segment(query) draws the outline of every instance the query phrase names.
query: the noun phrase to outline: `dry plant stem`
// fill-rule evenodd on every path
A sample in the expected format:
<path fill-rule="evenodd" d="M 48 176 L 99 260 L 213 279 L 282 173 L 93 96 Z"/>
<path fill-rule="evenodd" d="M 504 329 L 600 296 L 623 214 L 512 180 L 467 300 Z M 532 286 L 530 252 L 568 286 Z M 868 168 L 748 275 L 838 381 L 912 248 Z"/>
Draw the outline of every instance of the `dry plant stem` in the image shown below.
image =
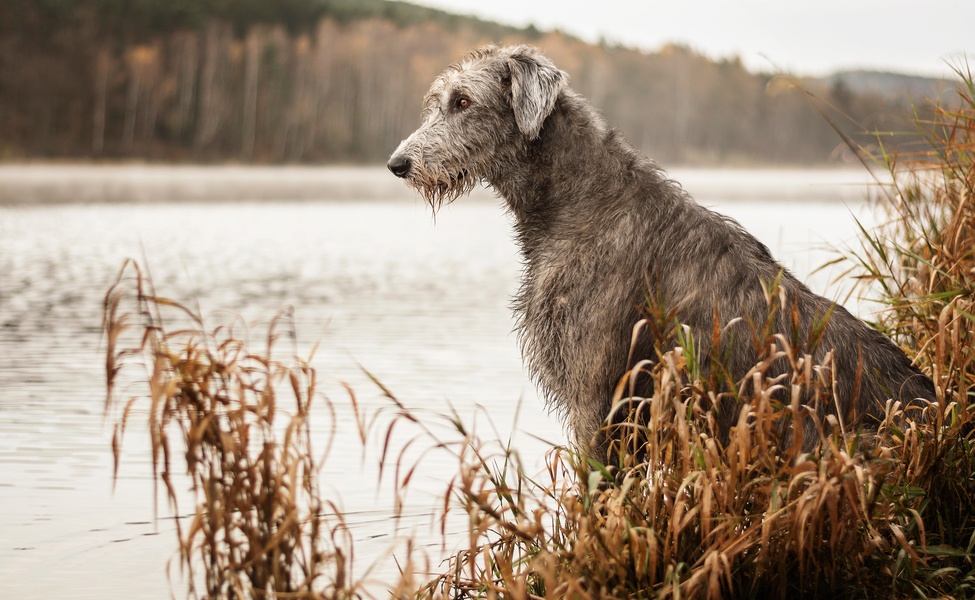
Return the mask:
<path fill-rule="evenodd" d="M 205 332 L 202 317 L 177 303 L 150 293 L 151 283 L 135 262 L 127 262 L 105 301 L 108 389 L 105 412 L 114 422 L 113 447 L 116 477 L 121 456 L 121 441 L 136 411 L 146 411 L 150 438 L 154 481 L 161 484 L 174 514 L 179 515 L 178 502 L 185 497 L 173 480 L 185 469 L 195 509 L 187 524 L 176 518 L 181 567 L 189 584 L 189 594 L 215 598 L 308 598 L 357 596 L 359 584 L 352 580 L 351 536 L 334 501 L 321 497 L 319 475 L 331 438 L 321 459 L 316 457 L 309 420 L 316 395 L 316 375 L 306 361 L 297 359 L 286 365 L 271 356 L 281 335 L 293 335 L 288 313 L 279 314 L 269 325 L 264 354 L 252 354 L 228 327 Z M 118 385 L 140 371 L 148 376 L 147 391 L 120 402 Z M 174 321 L 188 321 L 187 328 L 169 328 L 163 314 Z M 202 571 L 203 585 L 197 588 L 196 575 Z M 335 414 L 326 398 L 325 404 L 335 422 Z"/>

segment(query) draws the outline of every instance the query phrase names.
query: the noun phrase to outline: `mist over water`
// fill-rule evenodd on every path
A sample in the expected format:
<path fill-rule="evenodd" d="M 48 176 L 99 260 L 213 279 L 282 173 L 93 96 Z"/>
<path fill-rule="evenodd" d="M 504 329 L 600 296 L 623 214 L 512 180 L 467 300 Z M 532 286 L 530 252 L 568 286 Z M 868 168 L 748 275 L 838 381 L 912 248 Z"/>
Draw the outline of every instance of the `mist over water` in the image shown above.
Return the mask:
<path fill-rule="evenodd" d="M 306 358 L 317 343 L 313 361 L 323 392 L 337 407 L 336 439 L 323 476 L 327 496 L 337 492 L 345 506 L 363 565 L 380 556 L 395 536 L 415 532 L 436 548 L 434 514 L 455 465 L 444 462 L 418 476 L 405 521 L 391 523 L 389 493 L 376 490 L 375 447 L 361 457 L 342 380 L 350 384 L 366 412 L 389 404 L 360 368 L 368 369 L 407 406 L 439 413 L 454 409 L 486 436 L 488 414 L 499 434 L 511 437 L 528 464 L 541 466 L 546 441 L 565 442 L 561 424 L 543 406 L 522 366 L 509 305 L 521 267 L 507 215 L 488 189 L 446 207 L 434 219 L 424 203 L 381 168 L 0 166 L 0 597 L 155 598 L 169 596 L 165 565 L 177 550 L 171 510 L 161 500 L 155 524 L 148 443 L 141 423 L 129 425 L 117 489 L 112 493 L 111 430 L 103 421 L 105 346 L 100 334 L 102 301 L 125 258 L 136 258 L 149 268 L 157 293 L 199 308 L 211 327 L 238 318 L 252 325 L 255 341 L 279 309 L 293 306 L 295 326 L 294 352 Z M 703 204 L 734 217 L 769 246 L 776 257 L 816 292 L 842 299 L 844 290 L 828 283 L 842 268 L 809 275 L 818 266 L 836 256 L 827 249 L 856 239 L 856 217 L 867 225 L 874 220 L 865 203 L 869 178 L 861 171 L 803 170 L 676 170 L 670 173 Z M 331 432 L 330 416 L 316 414 L 323 441 Z"/>

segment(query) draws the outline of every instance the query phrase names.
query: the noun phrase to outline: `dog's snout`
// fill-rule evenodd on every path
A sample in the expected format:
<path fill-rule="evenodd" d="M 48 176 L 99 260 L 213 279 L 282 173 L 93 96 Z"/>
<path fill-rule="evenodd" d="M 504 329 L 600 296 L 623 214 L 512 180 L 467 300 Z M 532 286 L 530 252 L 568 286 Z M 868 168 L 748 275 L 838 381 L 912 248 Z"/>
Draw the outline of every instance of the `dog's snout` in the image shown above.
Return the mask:
<path fill-rule="evenodd" d="M 387 164 L 388 169 L 396 176 L 401 178 L 406 177 L 410 170 L 411 166 L 411 162 L 409 158 L 401 154 L 396 154 L 390 158 Z"/>

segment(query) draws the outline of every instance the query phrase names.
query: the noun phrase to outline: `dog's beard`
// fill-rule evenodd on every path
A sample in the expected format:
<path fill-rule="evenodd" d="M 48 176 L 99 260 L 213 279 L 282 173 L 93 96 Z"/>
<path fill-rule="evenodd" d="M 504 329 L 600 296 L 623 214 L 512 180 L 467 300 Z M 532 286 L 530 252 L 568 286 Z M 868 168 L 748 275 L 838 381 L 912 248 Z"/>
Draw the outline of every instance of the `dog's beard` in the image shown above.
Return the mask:
<path fill-rule="evenodd" d="M 431 207 L 435 213 L 444 205 L 452 202 L 461 197 L 470 193 L 476 185 L 478 178 L 468 169 L 460 168 L 454 169 L 446 168 L 431 170 L 424 168 L 419 169 L 417 173 L 409 179 L 409 184 L 416 189 Z"/>

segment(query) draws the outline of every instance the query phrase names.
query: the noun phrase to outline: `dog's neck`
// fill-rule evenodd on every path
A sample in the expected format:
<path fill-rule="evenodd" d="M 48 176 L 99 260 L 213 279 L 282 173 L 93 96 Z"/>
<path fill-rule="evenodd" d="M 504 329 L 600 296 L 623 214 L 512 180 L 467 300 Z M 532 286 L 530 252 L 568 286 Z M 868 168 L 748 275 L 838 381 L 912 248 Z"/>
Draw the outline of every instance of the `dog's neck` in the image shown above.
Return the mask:
<path fill-rule="evenodd" d="M 488 182 L 505 201 L 516 220 L 516 225 L 523 248 L 527 254 L 529 244 L 544 237 L 538 234 L 556 230 L 569 213 L 584 212 L 595 220 L 600 215 L 627 210 L 626 203 L 633 201 L 622 192 L 634 176 L 644 179 L 644 185 L 668 185 L 660 171 L 652 161 L 633 147 L 618 130 L 610 127 L 599 112 L 582 96 L 568 90 L 563 92 L 545 123 L 538 138 L 509 146 L 517 156 L 501 161 L 507 168 L 486 178 Z M 594 174 L 590 167 L 593 163 L 612 166 Z M 565 152 L 566 148 L 586 149 L 584 152 Z M 591 202 L 590 198 L 602 198 L 599 204 Z M 607 197 L 616 199 L 614 204 L 605 202 Z"/>

